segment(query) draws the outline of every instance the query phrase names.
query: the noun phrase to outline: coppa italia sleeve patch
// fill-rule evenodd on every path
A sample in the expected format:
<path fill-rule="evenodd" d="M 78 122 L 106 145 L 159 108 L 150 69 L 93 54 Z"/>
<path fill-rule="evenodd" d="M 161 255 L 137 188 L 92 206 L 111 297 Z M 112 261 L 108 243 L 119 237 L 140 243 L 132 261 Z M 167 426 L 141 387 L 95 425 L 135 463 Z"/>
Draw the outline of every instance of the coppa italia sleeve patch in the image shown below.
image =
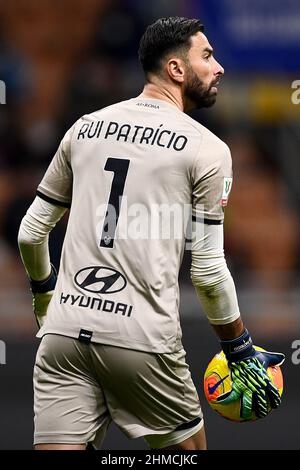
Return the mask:
<path fill-rule="evenodd" d="M 223 188 L 222 196 L 221 201 L 221 206 L 226 206 L 228 202 L 228 198 L 232 187 L 232 177 L 224 177 Z"/>

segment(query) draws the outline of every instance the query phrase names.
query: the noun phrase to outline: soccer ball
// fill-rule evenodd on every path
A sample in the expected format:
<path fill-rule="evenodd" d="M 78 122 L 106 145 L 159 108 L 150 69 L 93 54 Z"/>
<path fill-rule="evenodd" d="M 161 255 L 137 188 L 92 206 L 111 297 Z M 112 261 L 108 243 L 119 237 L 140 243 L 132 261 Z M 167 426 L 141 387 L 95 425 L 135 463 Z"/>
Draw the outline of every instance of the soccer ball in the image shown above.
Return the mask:
<path fill-rule="evenodd" d="M 241 403 L 239 399 L 232 403 L 228 404 L 221 404 L 215 401 L 218 396 L 231 390 L 231 384 L 230 371 L 228 367 L 227 361 L 223 351 L 215 355 L 209 364 L 205 372 L 204 379 L 204 391 L 207 400 L 212 409 L 225 418 L 235 422 L 252 421 L 258 419 L 254 412 L 249 420 L 245 420 L 240 417 Z M 281 370 L 279 366 L 271 366 L 266 370 L 269 376 L 274 385 L 278 388 L 280 395 L 282 395 L 283 389 L 283 378 Z M 261 347 L 253 346 L 256 350 L 265 351 Z M 271 411 L 271 407 L 269 407 L 269 414 Z"/>

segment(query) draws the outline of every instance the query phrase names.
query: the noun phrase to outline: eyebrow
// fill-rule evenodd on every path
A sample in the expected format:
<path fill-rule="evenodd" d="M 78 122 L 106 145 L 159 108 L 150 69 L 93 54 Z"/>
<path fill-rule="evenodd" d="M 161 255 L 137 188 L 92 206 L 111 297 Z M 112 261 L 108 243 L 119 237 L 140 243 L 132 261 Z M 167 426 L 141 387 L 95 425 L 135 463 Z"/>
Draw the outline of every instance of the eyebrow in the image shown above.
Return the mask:
<path fill-rule="evenodd" d="M 203 50 L 203 52 L 208 52 L 211 56 L 213 53 L 213 49 L 209 47 L 205 47 Z"/>

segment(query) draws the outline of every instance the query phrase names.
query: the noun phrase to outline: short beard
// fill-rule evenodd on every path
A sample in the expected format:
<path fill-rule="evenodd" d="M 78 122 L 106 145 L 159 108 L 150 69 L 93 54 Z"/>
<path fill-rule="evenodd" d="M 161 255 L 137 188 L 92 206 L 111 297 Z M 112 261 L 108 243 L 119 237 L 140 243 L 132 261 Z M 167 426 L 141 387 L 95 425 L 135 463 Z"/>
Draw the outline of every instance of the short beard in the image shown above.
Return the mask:
<path fill-rule="evenodd" d="M 205 107 L 211 107 L 216 101 L 216 94 L 210 94 L 211 86 L 207 89 L 205 88 L 203 83 L 201 79 L 199 79 L 195 72 L 194 72 L 192 68 L 188 63 L 187 72 L 188 72 L 187 79 L 185 86 L 185 98 L 189 100 L 193 107 L 197 109 Z"/>

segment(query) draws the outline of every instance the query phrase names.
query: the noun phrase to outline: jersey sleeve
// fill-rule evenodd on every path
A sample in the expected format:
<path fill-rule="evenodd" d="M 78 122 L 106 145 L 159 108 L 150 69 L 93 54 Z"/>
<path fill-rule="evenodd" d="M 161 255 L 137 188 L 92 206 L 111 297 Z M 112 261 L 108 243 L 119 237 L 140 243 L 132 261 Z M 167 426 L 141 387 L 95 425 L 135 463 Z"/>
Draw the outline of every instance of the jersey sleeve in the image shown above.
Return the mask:
<path fill-rule="evenodd" d="M 194 163 L 192 175 L 192 184 L 193 188 L 192 193 L 193 219 L 202 221 L 208 224 L 222 224 L 224 219 L 224 208 L 227 204 L 229 195 L 232 185 L 232 161 L 230 151 L 226 144 L 219 145 L 215 151 L 215 154 L 211 155 L 202 148 Z"/>
<path fill-rule="evenodd" d="M 61 206 L 69 208 L 71 204 L 73 176 L 71 164 L 71 139 L 73 131 L 73 127 L 67 131 L 60 144 L 44 176 L 37 189 L 37 195 L 48 202 Z"/>

